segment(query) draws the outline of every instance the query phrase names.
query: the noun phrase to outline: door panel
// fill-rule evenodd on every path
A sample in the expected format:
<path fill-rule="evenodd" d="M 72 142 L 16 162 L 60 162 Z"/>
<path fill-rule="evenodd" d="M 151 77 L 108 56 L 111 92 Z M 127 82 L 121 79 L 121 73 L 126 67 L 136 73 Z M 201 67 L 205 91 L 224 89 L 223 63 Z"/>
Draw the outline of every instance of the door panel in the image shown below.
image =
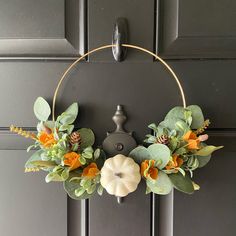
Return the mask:
<path fill-rule="evenodd" d="M 128 25 L 129 31 L 128 33 L 129 43 L 142 46 L 152 51 L 154 45 L 153 41 L 153 37 L 155 10 L 154 11 L 155 1 L 153 0 L 137 0 L 114 1 L 106 0 L 90 0 L 88 3 L 88 48 L 90 49 L 107 44 L 112 44 L 112 35 L 113 27 L 117 17 L 122 17 L 126 18 Z M 90 61 L 115 62 L 112 57 L 112 54 L 108 51 L 102 51 L 100 54 L 91 55 L 89 59 Z M 143 54 L 138 53 L 130 49 L 127 58 L 128 61 L 151 61 L 152 59 L 150 56 Z"/>
<path fill-rule="evenodd" d="M 236 52 L 236 4 L 234 0 L 198 0 L 200 1 L 191 0 L 185 1 L 181 0 L 177 1 L 169 0 L 159 0 L 159 18 L 157 18 L 159 31 L 157 31 L 159 40 L 159 44 L 157 46 L 158 51 L 163 57 L 168 58 L 235 58 Z"/>
<path fill-rule="evenodd" d="M 103 197 L 98 196 L 90 200 L 89 207 L 89 229 L 90 235 L 109 235 L 118 236 L 122 235 L 137 236 L 150 235 L 151 228 L 150 225 L 151 216 L 150 195 L 145 195 L 145 187 L 143 183 L 136 192 L 124 198 L 122 203 L 118 205 L 116 198 L 112 196 L 105 193 Z"/>
<path fill-rule="evenodd" d="M 0 157 L 1 163 L 6 167 L 1 169 L 0 176 L 1 193 L 0 196 L 0 221 L 1 235 L 8 236 L 22 235 L 27 236 L 55 236 L 53 235 L 62 236 L 67 236 L 67 211 L 66 196 L 61 185 L 59 184 L 45 184 L 44 179 L 45 173 L 28 173 L 24 173 L 24 164 L 30 155 L 31 154 L 26 154 L 26 150 L 0 150 Z"/>
<path fill-rule="evenodd" d="M 213 138 L 210 139 L 212 143 L 221 144 L 225 144 L 224 150 L 218 152 L 212 158 L 211 163 L 206 167 L 197 171 L 195 177 L 196 182 L 201 184 L 201 190 L 190 196 L 175 192 L 174 209 L 174 236 L 180 236 L 185 235 L 198 236 L 196 235 L 207 236 L 211 235 L 218 236 L 224 235 L 227 236 L 231 236 L 236 234 L 235 221 L 235 213 L 236 209 L 235 202 L 236 198 L 235 179 L 236 178 L 235 173 L 236 137 L 236 133 L 229 133 L 225 132 L 225 134 L 213 133 Z"/>
<path fill-rule="evenodd" d="M 235 93 L 235 21 L 235 4 L 234 0 L 220 1 L 179 1 L 163 0 L 158 1 L 130 0 L 115 1 L 109 0 L 82 0 L 48 1 L 22 0 L 20 5 L 16 0 L 0 1 L 0 57 L 5 60 L 0 60 L 0 108 L 0 158 L 4 159 L 12 169 L 11 175 L 7 169 L 3 170 L 1 180 L 5 190 L 0 198 L 5 205 L 0 204 L 1 229 L 5 230 L 6 235 L 46 235 L 93 236 L 128 235 L 147 236 L 220 235 L 235 235 L 233 202 L 235 198 L 233 175 L 235 144 L 236 112 L 234 108 L 236 104 Z M 126 17 L 129 27 L 129 42 L 160 53 L 174 69 L 179 77 L 185 90 L 188 104 L 200 104 L 207 118 L 212 120 L 211 129 L 219 131 L 221 135 L 210 140 L 227 147 L 214 156 L 210 165 L 196 173 L 196 179 L 203 189 L 190 197 L 176 192 L 167 196 L 145 196 L 143 187 L 126 198 L 123 204 L 118 205 L 115 198 L 106 194 L 101 198 L 95 197 L 88 201 L 67 200 L 62 187 L 56 184 L 46 184 L 43 179 L 44 173 L 30 177 L 25 175 L 22 169 L 28 154 L 23 150 L 29 143 L 13 134 L 9 134 L 6 130 L 9 125 L 13 124 L 34 129 L 36 122 L 32 110 L 33 103 L 37 96 L 42 96 L 51 102 L 55 87 L 61 75 L 72 61 L 67 61 L 78 56 L 88 49 L 111 43 L 113 25 L 117 17 Z M 128 50 L 127 59 L 122 63 L 115 63 L 110 48 L 88 58 L 71 71 L 60 89 L 57 104 L 57 113 L 61 112 L 74 101 L 80 102 L 80 111 L 77 127 L 91 127 L 96 133 L 97 141 L 100 145 L 107 132 L 115 128 L 111 119 L 117 104 L 123 104 L 128 117 L 126 129 L 134 132 L 139 144 L 148 132 L 147 125 L 151 122 L 160 122 L 168 110 L 173 106 L 182 104 L 175 82 L 159 62 L 154 62 L 152 57 L 132 49 Z M 35 231 L 37 220 L 46 228 Z M 223 177 L 219 174 L 226 159 L 227 161 Z M 16 219 L 14 228 L 9 226 L 10 219 Z M 13 18 L 17 23 L 10 21 L 9 15 L 15 13 Z M 22 213 L 26 212 L 23 219 Z"/>
<path fill-rule="evenodd" d="M 86 19 L 85 4 L 85 0 L 43 0 L 39 1 L 35 0 L 9 0 L 7 1 L 0 1 L 0 58 L 14 59 L 18 58 L 25 59 L 38 59 L 47 58 L 51 59 L 60 58 L 66 59 L 77 56 L 84 53 L 85 47 L 84 48 L 86 34 L 85 23 Z"/>

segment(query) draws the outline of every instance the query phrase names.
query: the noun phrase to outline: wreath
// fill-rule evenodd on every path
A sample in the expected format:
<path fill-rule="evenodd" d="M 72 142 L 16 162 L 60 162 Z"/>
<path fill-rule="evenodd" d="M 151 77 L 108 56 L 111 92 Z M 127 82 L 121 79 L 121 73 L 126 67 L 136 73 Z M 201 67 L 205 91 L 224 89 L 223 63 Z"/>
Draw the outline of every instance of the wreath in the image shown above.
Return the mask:
<path fill-rule="evenodd" d="M 38 97 L 34 104 L 34 113 L 39 122 L 37 125 L 37 133 L 30 132 L 14 126 L 10 126 L 10 131 L 33 140 L 34 144 L 28 147 L 27 152 L 33 149 L 37 149 L 25 164 L 25 172 L 33 172 L 41 170 L 47 172 L 45 180 L 47 182 L 58 181 L 63 182 L 64 188 L 70 197 L 77 200 L 86 199 L 92 197 L 96 192 L 101 196 L 104 189 L 110 194 L 119 197 L 123 197 L 136 190 L 142 178 L 146 183 L 146 194 L 151 192 L 156 194 L 165 195 L 170 193 L 173 188 L 185 193 L 191 194 L 196 190 L 200 189 L 199 185 L 193 181 L 193 174 L 196 169 L 204 167 L 210 160 L 213 152 L 224 147 L 220 146 L 207 145 L 208 136 L 205 132 L 211 121 L 205 120 L 201 108 L 196 105 L 185 106 L 185 100 L 183 99 L 184 106 L 179 106 L 175 107 L 168 112 L 163 121 L 158 124 L 153 123 L 148 126 L 151 130 L 151 134 L 147 134 L 142 145 L 136 147 L 126 156 L 119 154 L 112 157 L 107 155 L 103 149 L 94 147 L 95 140 L 95 136 L 92 130 L 87 128 L 74 129 L 74 123 L 78 115 L 79 107 L 75 102 L 54 120 L 54 114 L 56 97 L 60 84 L 70 69 L 79 61 L 90 53 L 105 48 L 112 47 L 115 45 L 107 45 L 94 50 L 86 54 L 73 63 L 63 75 L 55 92 L 53 102 L 53 108 L 51 109 L 47 101 L 42 97 Z M 149 54 L 153 55 L 163 63 L 168 66 L 165 62 L 161 61 L 159 57 L 150 52 Z M 136 46 L 128 45 L 137 49 L 146 50 Z M 177 78 L 173 71 L 168 67 L 169 71 Z M 52 112 L 53 120 L 48 120 Z"/>

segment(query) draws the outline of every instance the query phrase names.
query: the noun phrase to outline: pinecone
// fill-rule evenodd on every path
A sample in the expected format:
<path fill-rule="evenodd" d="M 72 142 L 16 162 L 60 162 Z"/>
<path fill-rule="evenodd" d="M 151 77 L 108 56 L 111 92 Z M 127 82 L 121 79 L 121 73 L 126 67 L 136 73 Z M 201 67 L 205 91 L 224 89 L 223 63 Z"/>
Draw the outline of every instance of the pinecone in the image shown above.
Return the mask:
<path fill-rule="evenodd" d="M 158 137 L 157 136 L 156 143 L 167 145 L 169 143 L 169 139 L 167 135 L 162 135 Z"/>
<path fill-rule="evenodd" d="M 81 138 L 79 132 L 72 132 L 70 136 L 69 137 L 69 141 L 71 145 L 73 145 L 77 143 L 78 143 L 79 147 L 81 143 Z"/>

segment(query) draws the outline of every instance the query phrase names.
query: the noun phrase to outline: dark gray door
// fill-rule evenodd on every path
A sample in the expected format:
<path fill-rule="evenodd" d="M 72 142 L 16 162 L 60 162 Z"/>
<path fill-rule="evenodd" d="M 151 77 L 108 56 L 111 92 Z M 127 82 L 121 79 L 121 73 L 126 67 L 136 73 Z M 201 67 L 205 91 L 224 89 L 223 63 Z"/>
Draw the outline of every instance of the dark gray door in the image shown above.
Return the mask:
<path fill-rule="evenodd" d="M 150 236 L 198 236 L 231 236 L 236 234 L 235 219 L 236 189 L 235 185 L 236 123 L 235 75 L 236 61 L 236 4 L 234 0 L 178 0 L 124 0 L 120 1 L 110 0 L 10 0 L 6 1 L 0 0 L 0 104 L 1 108 L 0 119 L 0 159 L 3 167 L 1 173 L 0 221 L 1 235 L 6 236 L 24 235 L 45 236 Z M 43 173 L 29 176 L 23 173 L 23 164 L 29 155 L 24 150 L 28 143 L 5 130 L 11 124 L 31 128 L 35 128 L 36 120 L 33 115 L 32 106 L 36 97 L 43 96 L 50 101 L 59 78 L 72 61 L 87 50 L 106 44 L 110 44 L 113 26 L 117 17 L 125 17 L 129 25 L 129 42 L 146 48 L 161 55 L 174 68 L 182 83 L 186 93 L 188 104 L 197 104 L 202 107 L 206 116 L 212 120 L 210 142 L 225 146 L 224 150 L 218 152 L 207 167 L 197 172 L 195 178 L 201 185 L 201 191 L 189 196 L 176 192 L 164 197 L 144 194 L 144 185 L 138 191 L 125 198 L 123 204 L 118 205 L 115 198 L 106 194 L 102 197 L 95 197 L 88 201 L 74 201 L 67 198 L 61 185 L 44 183 Z M 146 127 L 150 122 L 160 122 L 171 107 L 182 103 L 174 81 L 163 67 L 151 57 L 130 49 L 126 60 L 121 63 L 115 62 L 109 49 L 91 56 L 78 65 L 69 75 L 62 87 L 58 99 L 58 113 L 74 101 L 79 101 L 81 108 L 78 126 L 92 127 L 97 137 L 97 143 L 101 144 L 107 131 L 115 129 L 111 118 L 117 104 L 123 104 L 129 117 L 125 129 L 135 132 L 136 139 L 140 142 L 149 131 Z"/>

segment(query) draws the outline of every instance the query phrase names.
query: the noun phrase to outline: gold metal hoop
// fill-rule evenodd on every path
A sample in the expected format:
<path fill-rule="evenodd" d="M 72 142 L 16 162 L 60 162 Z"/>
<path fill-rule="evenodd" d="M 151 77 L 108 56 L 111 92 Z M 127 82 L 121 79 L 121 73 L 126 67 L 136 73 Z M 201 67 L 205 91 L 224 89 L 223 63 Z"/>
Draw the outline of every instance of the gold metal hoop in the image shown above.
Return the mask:
<path fill-rule="evenodd" d="M 74 61 L 66 70 L 63 74 L 58 83 L 54 93 L 53 100 L 52 110 L 52 114 L 53 122 L 55 119 L 55 108 L 57 95 L 60 87 L 66 76 L 73 67 L 79 62 L 87 56 L 101 50 L 114 47 L 118 46 L 114 44 L 110 44 L 108 45 L 104 45 L 89 51 Z M 136 49 L 140 51 L 142 51 L 152 56 L 156 59 L 161 62 L 170 73 L 175 80 L 177 84 L 181 95 L 183 106 L 185 109 L 186 107 L 186 101 L 184 92 L 181 84 L 177 76 L 171 67 L 161 58 L 152 52 L 146 49 L 135 45 L 127 44 L 122 44 L 123 47 L 131 48 Z"/>

